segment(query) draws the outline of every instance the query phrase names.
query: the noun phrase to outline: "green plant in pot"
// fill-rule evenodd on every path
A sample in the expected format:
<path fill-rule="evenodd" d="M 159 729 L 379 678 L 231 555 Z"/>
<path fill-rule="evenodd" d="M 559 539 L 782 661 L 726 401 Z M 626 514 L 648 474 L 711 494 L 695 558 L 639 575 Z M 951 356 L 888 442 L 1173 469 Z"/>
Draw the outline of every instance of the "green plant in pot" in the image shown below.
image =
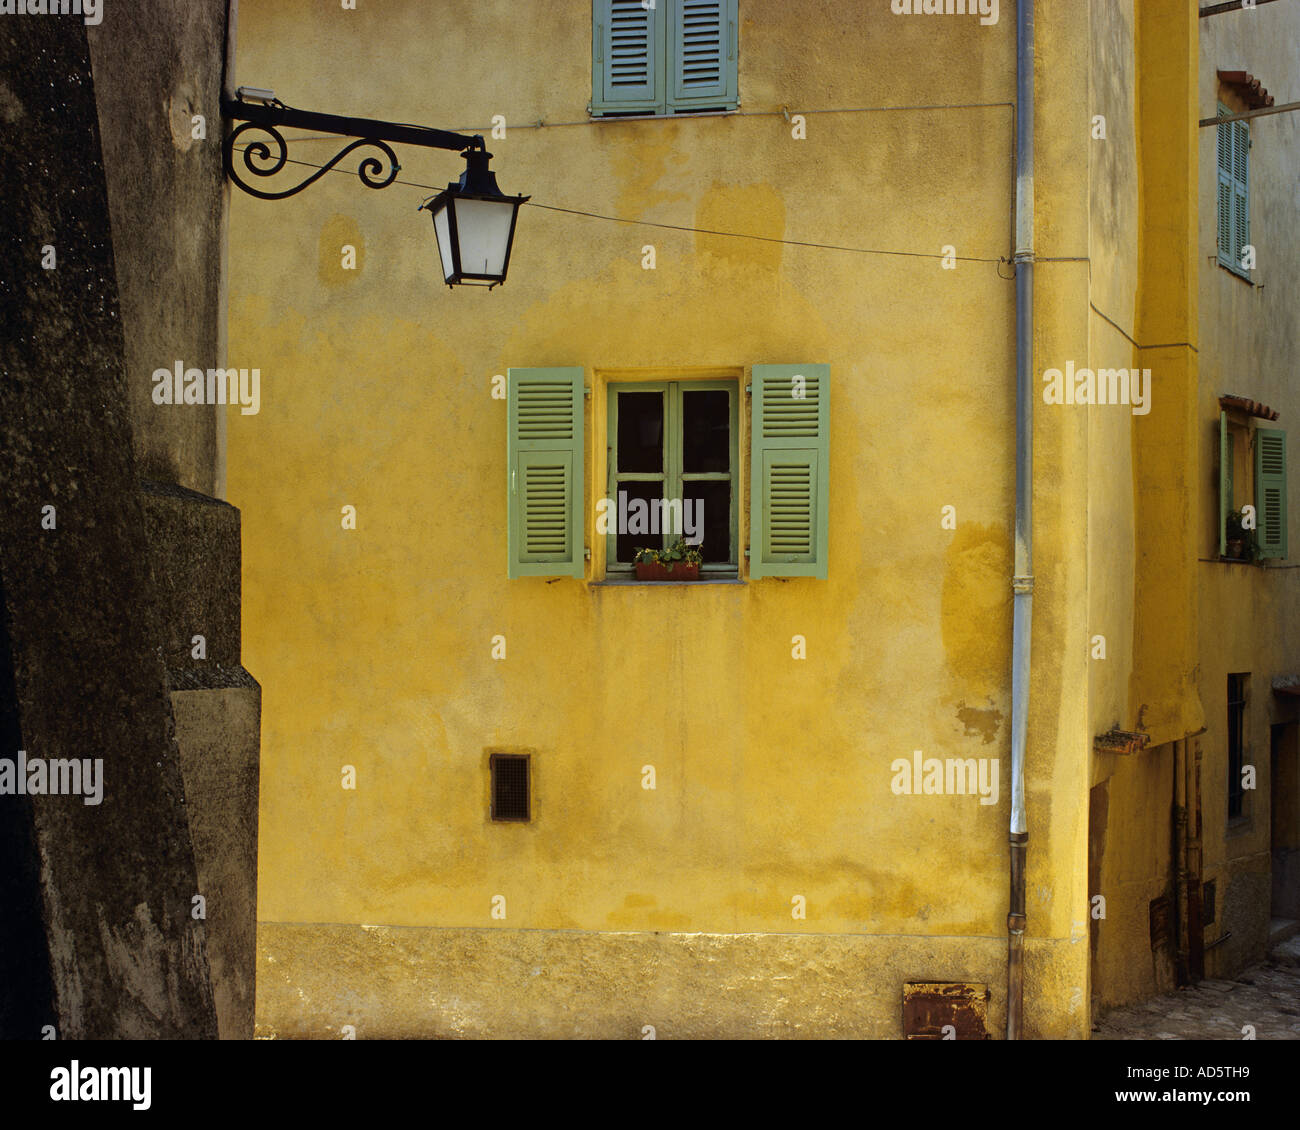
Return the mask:
<path fill-rule="evenodd" d="M 1233 510 L 1227 517 L 1225 536 L 1226 546 L 1226 556 L 1230 559 L 1254 562 L 1258 557 L 1258 544 L 1255 529 L 1244 526 L 1245 515 L 1239 510 Z"/>
<path fill-rule="evenodd" d="M 634 556 L 634 563 L 638 581 L 668 580 L 681 581 L 698 579 L 702 555 L 700 547 L 687 545 L 683 537 L 679 537 L 676 542 L 666 548 L 658 549 L 647 547 L 638 548 Z"/>

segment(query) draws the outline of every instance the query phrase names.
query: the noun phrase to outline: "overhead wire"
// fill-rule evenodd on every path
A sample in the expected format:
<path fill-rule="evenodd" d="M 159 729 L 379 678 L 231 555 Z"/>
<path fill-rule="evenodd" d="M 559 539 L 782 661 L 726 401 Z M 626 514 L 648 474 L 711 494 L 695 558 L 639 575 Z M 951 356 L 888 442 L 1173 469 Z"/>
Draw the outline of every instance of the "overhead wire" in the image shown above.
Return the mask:
<path fill-rule="evenodd" d="M 525 206 L 611 222 L 729 238 L 738 238 L 815 249 L 820 249 L 872 255 L 921 258 L 999 264 L 1012 262 L 1009 256 L 996 257 L 949 255 L 942 252 L 924 252 L 866 248 L 820 242 L 793 240 L 742 232 L 734 232 L 624 217 L 528 201 Z M 395 178 L 391 183 L 421 189 L 427 192 L 440 192 L 443 187 Z M 320 170 L 326 166 L 285 156 L 283 162 Z M 357 170 L 334 167 L 327 171 L 355 176 Z M 237 152 L 243 152 L 249 145 L 232 147 Z"/>

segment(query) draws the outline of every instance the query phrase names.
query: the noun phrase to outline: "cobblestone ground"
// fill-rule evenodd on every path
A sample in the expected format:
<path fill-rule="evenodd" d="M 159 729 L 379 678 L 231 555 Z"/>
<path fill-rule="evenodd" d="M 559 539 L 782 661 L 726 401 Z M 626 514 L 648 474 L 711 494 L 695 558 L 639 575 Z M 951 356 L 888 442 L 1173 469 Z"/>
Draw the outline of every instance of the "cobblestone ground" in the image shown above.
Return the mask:
<path fill-rule="evenodd" d="M 1253 1026 L 1256 1040 L 1300 1040 L 1300 935 L 1276 946 L 1264 963 L 1250 968 L 1231 981 L 1206 980 L 1193 987 L 1108 1012 L 1093 1026 L 1093 1040 L 1239 1040 L 1245 1038 L 1244 1027 Z"/>

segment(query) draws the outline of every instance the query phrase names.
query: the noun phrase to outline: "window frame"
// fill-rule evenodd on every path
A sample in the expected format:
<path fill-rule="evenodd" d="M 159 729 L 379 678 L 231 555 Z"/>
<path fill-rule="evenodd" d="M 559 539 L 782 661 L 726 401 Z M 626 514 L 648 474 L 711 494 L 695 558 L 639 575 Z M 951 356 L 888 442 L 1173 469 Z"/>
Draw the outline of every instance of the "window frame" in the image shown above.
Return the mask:
<path fill-rule="evenodd" d="M 737 378 L 716 378 L 704 379 L 665 377 L 651 380 L 610 382 L 607 387 L 606 419 L 607 455 L 606 497 L 612 501 L 615 528 L 605 536 L 606 556 L 605 567 L 607 580 L 635 578 L 635 565 L 617 561 L 618 490 L 620 482 L 663 481 L 663 498 L 683 498 L 682 488 L 687 482 L 730 481 L 730 553 L 728 562 L 703 562 L 699 572 L 701 579 L 739 579 L 742 548 L 740 523 L 739 404 L 742 382 Z M 700 392 L 723 391 L 728 393 L 729 442 L 728 447 L 729 472 L 687 472 L 683 466 L 684 430 L 683 392 Z M 618 470 L 618 394 L 660 392 L 664 395 L 663 472 L 622 472 Z M 668 544 L 668 535 L 661 529 L 661 545 Z"/>
<path fill-rule="evenodd" d="M 1221 408 L 1218 427 L 1219 493 L 1218 554 L 1221 561 L 1236 562 L 1286 560 L 1289 554 L 1288 527 L 1289 520 L 1288 467 L 1285 451 L 1287 431 L 1275 428 L 1263 428 L 1253 419 L 1243 419 L 1240 413 Z M 1271 511 L 1266 503 L 1265 486 L 1261 469 L 1261 432 L 1271 436 L 1280 436 L 1283 449 L 1280 494 L 1278 500 L 1281 541 L 1275 546 L 1264 538 L 1265 524 Z M 1257 551 L 1256 558 L 1233 558 L 1226 555 L 1228 515 L 1247 505 L 1253 507 L 1255 514 L 1255 540 Z M 1241 460 L 1236 459 L 1237 437 L 1241 440 Z"/>
<path fill-rule="evenodd" d="M 489 752 L 488 762 L 489 822 L 495 824 L 527 824 L 532 822 L 534 811 L 531 753 Z M 498 766 L 508 762 L 514 763 L 523 762 L 524 789 L 523 804 L 525 814 L 519 817 L 498 814 L 498 791 L 499 775 Z"/>

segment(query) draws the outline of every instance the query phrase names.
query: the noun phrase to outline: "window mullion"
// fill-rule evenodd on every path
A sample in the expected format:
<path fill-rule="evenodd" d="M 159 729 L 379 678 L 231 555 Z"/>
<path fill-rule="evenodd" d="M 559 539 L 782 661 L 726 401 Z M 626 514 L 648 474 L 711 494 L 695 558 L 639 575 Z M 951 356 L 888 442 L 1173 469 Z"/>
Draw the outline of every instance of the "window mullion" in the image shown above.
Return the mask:
<path fill-rule="evenodd" d="M 664 499 L 682 498 L 683 440 L 684 415 L 682 411 L 681 382 L 675 381 L 670 383 L 667 410 L 667 425 L 665 429 L 665 441 L 669 448 L 665 465 L 668 474 L 665 486 Z M 665 545 L 671 545 L 676 538 L 670 539 L 669 531 L 663 530 Z"/>

